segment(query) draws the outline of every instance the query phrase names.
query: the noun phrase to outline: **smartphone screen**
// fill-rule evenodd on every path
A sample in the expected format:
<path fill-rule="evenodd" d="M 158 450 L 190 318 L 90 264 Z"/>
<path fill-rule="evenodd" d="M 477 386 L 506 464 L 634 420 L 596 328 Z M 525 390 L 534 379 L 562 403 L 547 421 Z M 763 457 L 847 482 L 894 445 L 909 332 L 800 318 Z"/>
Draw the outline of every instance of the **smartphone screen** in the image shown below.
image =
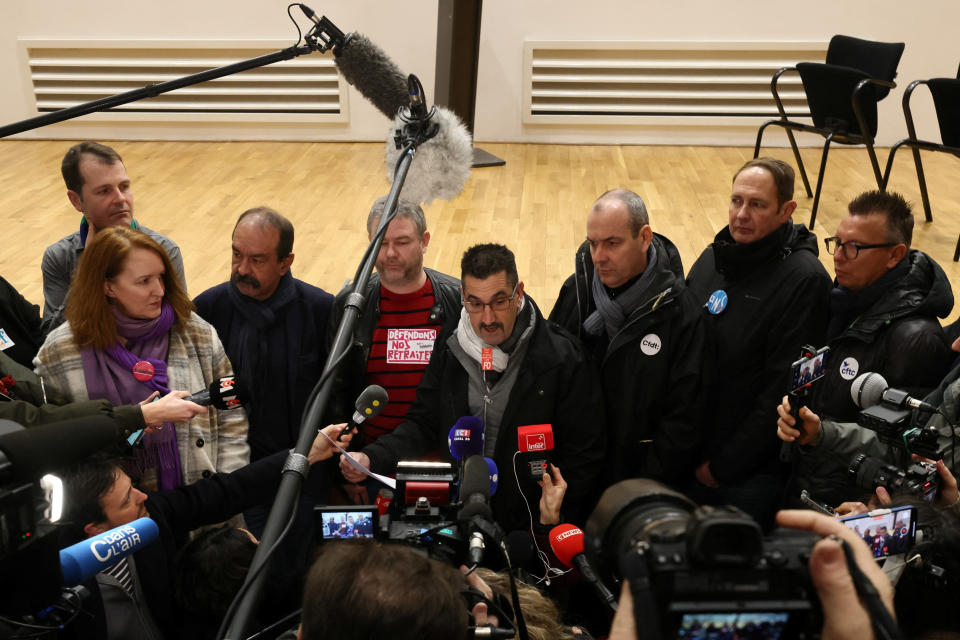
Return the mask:
<path fill-rule="evenodd" d="M 888 556 L 903 553 L 913 546 L 914 542 L 916 522 L 916 508 L 911 506 L 905 506 L 892 509 L 876 510 L 866 514 L 845 517 L 840 519 L 846 526 L 858 534 L 870 548 L 875 558 L 884 558 Z"/>
<path fill-rule="evenodd" d="M 829 353 L 829 347 L 823 347 L 812 356 L 795 361 L 792 366 L 792 390 L 794 392 L 808 385 L 822 377 L 825 373 L 826 360 Z"/>

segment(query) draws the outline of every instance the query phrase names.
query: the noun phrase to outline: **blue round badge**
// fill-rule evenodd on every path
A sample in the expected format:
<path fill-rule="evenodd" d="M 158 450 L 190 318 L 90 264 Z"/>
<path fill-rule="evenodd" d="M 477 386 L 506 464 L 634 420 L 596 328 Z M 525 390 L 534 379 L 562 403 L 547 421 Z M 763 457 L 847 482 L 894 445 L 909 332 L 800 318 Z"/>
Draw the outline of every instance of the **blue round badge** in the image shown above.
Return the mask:
<path fill-rule="evenodd" d="M 724 290 L 718 289 L 712 293 L 705 306 L 710 314 L 717 315 L 724 311 L 728 302 L 728 296 Z"/>

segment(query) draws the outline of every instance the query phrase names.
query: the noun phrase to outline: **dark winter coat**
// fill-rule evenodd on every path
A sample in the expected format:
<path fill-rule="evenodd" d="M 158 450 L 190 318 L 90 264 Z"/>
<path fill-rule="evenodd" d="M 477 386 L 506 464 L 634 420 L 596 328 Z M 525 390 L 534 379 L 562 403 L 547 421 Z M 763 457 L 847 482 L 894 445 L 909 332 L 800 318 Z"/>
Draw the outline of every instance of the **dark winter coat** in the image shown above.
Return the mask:
<path fill-rule="evenodd" d="M 605 480 L 610 483 L 633 477 L 652 477 L 683 489 L 692 479 L 702 420 L 702 373 L 706 340 L 706 322 L 693 295 L 684 284 L 682 264 L 676 247 L 665 237 L 654 233 L 653 242 L 659 256 L 647 300 L 632 311 L 620 331 L 611 339 L 605 334 L 594 338 L 583 331 L 583 322 L 596 308 L 592 293 L 593 265 L 588 244 L 584 243 L 576 253 L 576 271 L 563 284 L 550 318 L 578 337 L 600 369 L 609 433 L 609 457 L 605 467 Z"/>
<path fill-rule="evenodd" d="M 777 406 L 791 384 L 791 364 L 799 357 L 802 345 L 824 345 L 831 280 L 819 260 L 816 236 L 803 226 L 788 222 L 766 237 L 746 245 L 736 245 L 727 227 L 718 233 L 714 241 L 700 256 L 688 274 L 687 283 L 707 319 L 714 355 L 709 373 L 713 378 L 708 398 L 710 422 L 706 430 L 703 459 L 710 461 L 709 470 L 720 485 L 741 483 L 757 472 L 775 473 L 779 470 L 778 455 L 781 441 L 776 436 Z M 706 306 L 712 294 L 720 289 L 728 295 L 727 307 L 718 314 L 710 314 Z"/>

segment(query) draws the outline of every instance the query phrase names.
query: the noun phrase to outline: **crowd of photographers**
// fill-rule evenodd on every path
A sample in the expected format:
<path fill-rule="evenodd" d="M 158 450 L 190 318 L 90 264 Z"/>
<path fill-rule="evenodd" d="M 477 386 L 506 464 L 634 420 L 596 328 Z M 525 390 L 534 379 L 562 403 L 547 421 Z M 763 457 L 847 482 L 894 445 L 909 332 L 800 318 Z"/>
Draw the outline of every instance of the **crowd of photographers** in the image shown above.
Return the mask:
<path fill-rule="evenodd" d="M 824 248 L 834 259 L 835 279 L 820 264 L 817 236 L 792 220 L 794 172 L 783 162 L 763 157 L 746 163 L 733 177 L 728 222 L 685 274 L 676 245 L 653 230 L 642 198 L 623 188 L 601 194 L 587 216 L 585 240 L 551 312 L 543 313 L 525 289 L 512 251 L 500 244 L 474 245 L 463 255 L 459 279 L 422 267 L 430 238 L 421 207 L 401 202 L 396 218 L 380 230 L 383 198 L 371 210 L 366 232 L 384 236 L 366 306 L 335 382 L 334 399 L 309 460 L 340 459 L 316 467 L 304 490 L 286 547 L 271 568 L 271 593 L 258 612 L 257 623 L 272 622 L 302 598 L 300 638 L 455 638 L 513 633 L 523 637 L 674 637 L 774 637 L 819 619 L 815 611 L 777 626 L 779 590 L 759 591 L 751 611 L 768 618 L 726 623 L 676 615 L 684 586 L 678 575 L 746 575 L 756 583 L 789 568 L 789 596 L 820 594 L 824 638 L 864 638 L 902 631 L 908 638 L 960 632 L 954 598 L 960 597 L 960 505 L 953 457 L 960 389 L 953 328 L 940 326 L 954 306 L 950 283 L 936 261 L 912 246 L 913 215 L 898 194 L 870 191 L 855 198 Z M 110 417 L 126 432 L 147 433 L 131 460 L 86 460 L 64 474 L 69 541 L 95 536 L 148 515 L 158 521 L 161 540 L 95 575 L 88 611 L 64 632 L 95 637 L 213 637 L 247 572 L 298 423 L 351 295 L 335 297 L 291 277 L 293 225 L 265 207 L 243 213 L 234 231 L 230 280 L 188 301 L 177 245 L 133 222 L 131 185 L 118 154 L 105 146 L 84 142 L 63 159 L 70 202 L 85 215 L 80 231 L 49 248 L 44 260 L 46 307 L 43 321 L 10 286 L 0 332 L 1 415 L 29 427 L 87 415 Z M 373 475 L 396 475 L 401 461 L 456 459 L 454 477 L 464 473 L 454 446 L 464 416 L 481 418 L 477 454 L 490 460 L 493 490 L 458 497 L 485 502 L 481 515 L 465 519 L 431 492 L 434 509 L 488 544 L 482 563 L 526 578 L 517 598 L 497 574 L 437 561 L 422 534 L 409 546 L 387 544 L 371 514 L 316 521 L 314 505 L 371 505 L 383 486 Z M 878 565 L 876 548 L 837 518 L 913 503 L 917 537 L 907 541 L 903 519 L 876 537 L 898 560 Z M 245 409 L 199 407 L 174 382 L 205 388 L 235 371 L 248 390 Z M 389 393 L 387 407 L 352 434 L 343 430 L 358 391 L 373 383 Z M 585 527 L 586 553 L 571 572 L 562 567 L 553 528 L 565 522 Z M 745 597 L 717 585 L 701 613 L 729 612 Z M 621 597 L 615 618 L 591 575 L 590 562 Z M 327 543 L 307 576 L 313 540 L 376 536 L 382 540 Z M 777 525 L 825 538 L 798 543 L 773 531 Z M 243 513 L 248 527 L 194 531 Z M 388 512 L 398 519 L 417 497 L 407 492 Z M 833 516 L 782 508 L 812 506 Z"/>

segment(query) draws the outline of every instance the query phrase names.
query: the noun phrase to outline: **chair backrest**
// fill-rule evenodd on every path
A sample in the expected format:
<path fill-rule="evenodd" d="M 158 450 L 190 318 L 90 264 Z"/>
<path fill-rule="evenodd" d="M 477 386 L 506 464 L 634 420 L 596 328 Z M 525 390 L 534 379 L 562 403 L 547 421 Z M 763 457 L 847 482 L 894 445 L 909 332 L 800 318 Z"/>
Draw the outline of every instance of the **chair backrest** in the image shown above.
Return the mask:
<path fill-rule="evenodd" d="M 929 79 L 927 84 L 932 96 L 936 111 L 943 145 L 960 148 L 960 79 L 941 78 Z"/>
<path fill-rule="evenodd" d="M 852 105 L 852 97 L 857 84 L 861 81 L 870 77 L 868 73 L 854 68 L 829 64 L 803 62 L 796 65 L 802 82 L 814 124 L 818 128 L 831 130 L 840 135 L 863 136 Z M 877 128 L 877 100 L 872 92 L 864 91 L 861 95 L 860 105 L 869 137 L 875 137 Z M 841 138 L 837 142 L 847 142 Z"/>
<path fill-rule="evenodd" d="M 904 43 L 888 43 L 872 41 L 843 35 L 834 35 L 829 43 L 825 62 L 829 64 L 855 68 L 864 71 L 869 77 L 893 82 L 897 74 L 897 69 L 904 50 Z M 875 87 L 876 99 L 881 101 L 889 93 L 888 89 L 881 87 Z"/>

